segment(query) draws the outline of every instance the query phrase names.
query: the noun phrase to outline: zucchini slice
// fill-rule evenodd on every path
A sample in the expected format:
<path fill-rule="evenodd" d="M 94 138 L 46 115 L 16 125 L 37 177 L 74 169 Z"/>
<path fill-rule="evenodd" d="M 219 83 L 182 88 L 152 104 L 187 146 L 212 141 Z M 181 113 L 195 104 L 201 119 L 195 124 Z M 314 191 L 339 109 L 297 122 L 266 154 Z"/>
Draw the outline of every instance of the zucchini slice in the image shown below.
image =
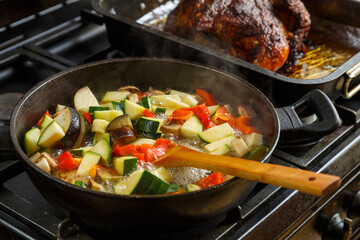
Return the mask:
<path fill-rule="evenodd" d="M 55 121 L 54 121 L 50 123 L 41 134 L 38 140 L 37 145 L 43 148 L 47 148 L 52 146 L 54 145 L 58 142 L 65 136 L 65 132 L 64 132 L 62 127 Z"/>
<path fill-rule="evenodd" d="M 101 119 L 94 119 L 91 130 L 92 132 L 103 133 L 105 132 L 107 127 L 109 123 L 108 121 Z"/>
<path fill-rule="evenodd" d="M 122 176 L 126 176 L 130 174 L 136 170 L 137 168 L 138 163 L 138 159 L 137 157 L 129 156 L 125 156 L 121 157 L 115 157 L 113 160 L 113 164 L 116 171 Z"/>
<path fill-rule="evenodd" d="M 221 147 L 226 144 L 230 144 L 230 143 L 234 138 L 235 140 L 235 136 L 233 135 L 226 137 L 213 142 L 209 144 L 205 145 L 205 147 L 204 147 L 207 152 L 210 152 L 215 150 L 220 147 Z"/>
<path fill-rule="evenodd" d="M 187 108 L 191 106 L 185 103 L 180 100 L 179 102 L 179 100 L 175 100 L 175 99 L 169 96 L 166 96 L 163 100 L 163 106 L 172 108 L 176 109 Z"/>
<path fill-rule="evenodd" d="M 228 123 L 224 123 L 224 124 L 219 125 L 208 129 L 198 134 L 199 136 L 204 142 L 209 143 L 216 141 L 222 138 L 224 138 L 228 136 L 234 135 L 235 133 L 234 131 Z"/>
<path fill-rule="evenodd" d="M 26 133 L 24 139 L 24 146 L 26 154 L 29 156 L 36 152 L 36 151 L 40 150 L 40 147 L 37 145 L 39 137 L 40 137 L 41 133 L 39 128 L 33 128 Z"/>
<path fill-rule="evenodd" d="M 146 170 L 139 170 L 134 172 L 130 175 L 129 182 L 124 192 L 124 194 L 130 195 L 131 194 L 162 194 L 166 193 L 170 185 L 153 174 Z"/>
<path fill-rule="evenodd" d="M 200 120 L 195 116 L 191 116 L 188 120 L 186 120 L 182 126 L 181 125 L 180 131 L 183 137 L 188 138 L 193 138 L 199 136 L 197 135 L 203 131 L 203 126 Z"/>
<path fill-rule="evenodd" d="M 48 115 L 44 115 L 44 117 L 40 125 L 40 129 L 44 129 L 55 119 L 53 119 L 49 116 Z"/>
<path fill-rule="evenodd" d="M 141 131 L 144 132 L 155 134 L 160 131 L 161 126 L 163 123 L 163 119 L 154 118 L 150 117 L 140 117 L 136 125 L 136 128 Z"/>
<path fill-rule="evenodd" d="M 78 168 L 77 173 L 78 176 L 84 176 L 89 175 L 90 172 L 92 167 L 98 163 L 101 158 L 101 157 L 99 154 L 89 151 L 84 156 Z"/>
<path fill-rule="evenodd" d="M 152 108 L 151 107 L 150 99 L 147 95 L 146 97 L 141 98 L 141 102 L 142 106 L 148 109 Z"/>
<path fill-rule="evenodd" d="M 93 148 L 93 146 L 88 146 L 86 147 L 71 149 L 71 153 L 79 157 L 84 157 L 85 154 Z"/>
<path fill-rule="evenodd" d="M 125 99 L 130 93 L 131 92 L 125 91 L 120 92 L 118 91 L 107 91 L 101 100 L 101 103 L 105 103 L 115 101 L 113 102 L 120 101 L 121 101 Z"/>
<path fill-rule="evenodd" d="M 109 107 L 105 106 L 90 106 L 88 112 L 90 113 L 94 113 L 94 111 L 102 111 L 109 110 Z"/>
<path fill-rule="evenodd" d="M 131 120 L 135 120 L 139 118 L 143 113 L 145 110 L 145 108 L 139 105 L 138 104 L 127 99 L 125 99 L 124 104 L 124 110 L 125 114 L 128 114 Z"/>
<path fill-rule="evenodd" d="M 218 148 L 213 151 L 209 152 L 209 154 L 218 155 L 225 155 L 229 153 L 230 151 L 230 147 L 226 144 Z"/>
<path fill-rule="evenodd" d="M 101 133 L 95 132 L 94 131 L 92 139 L 92 143 L 95 144 L 99 141 L 104 138 L 106 140 L 109 142 L 110 142 L 110 134 L 106 132 Z"/>
<path fill-rule="evenodd" d="M 189 192 L 200 190 L 202 189 L 196 184 L 189 184 L 186 186 L 186 190 L 184 191 Z"/>
<path fill-rule="evenodd" d="M 116 118 L 117 117 L 123 115 L 123 112 L 120 110 L 103 110 L 101 111 L 94 111 L 94 119 L 101 119 L 105 120 L 109 122 Z"/>
<path fill-rule="evenodd" d="M 221 105 L 214 105 L 212 106 L 207 106 L 209 112 L 211 116 L 214 115 L 220 106 Z"/>
<path fill-rule="evenodd" d="M 99 154 L 104 161 L 105 161 L 107 165 L 111 165 L 112 161 L 112 150 L 110 145 L 108 141 L 107 141 L 103 138 L 92 148 L 91 152 L 93 152 Z"/>

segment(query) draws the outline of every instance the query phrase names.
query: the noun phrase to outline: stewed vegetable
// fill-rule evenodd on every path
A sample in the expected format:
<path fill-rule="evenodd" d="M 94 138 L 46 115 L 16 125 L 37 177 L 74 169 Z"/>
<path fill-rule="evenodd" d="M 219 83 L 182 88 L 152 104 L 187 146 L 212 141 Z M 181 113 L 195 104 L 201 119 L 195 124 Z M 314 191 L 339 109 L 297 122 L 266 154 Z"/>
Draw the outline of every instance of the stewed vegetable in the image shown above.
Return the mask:
<path fill-rule="evenodd" d="M 86 86 L 77 91 L 74 97 L 74 107 L 58 104 L 54 110 L 48 109 L 41 119 L 24 136 L 24 150 L 30 158 L 38 167 L 60 179 L 83 188 L 119 194 L 172 194 L 198 190 L 219 184 L 232 177 L 221 173 L 193 168 L 177 168 L 167 169 L 163 167 L 156 168 L 151 162 L 161 156 L 176 143 L 188 146 L 197 150 L 217 155 L 228 155 L 252 159 L 260 159 L 269 148 L 264 144 L 264 136 L 254 123 L 257 116 L 253 107 L 247 103 L 237 105 L 237 111 L 235 115 L 231 106 L 220 103 L 206 91 L 202 89 L 196 89 L 196 93 L 192 94 L 172 89 L 165 91 L 154 90 L 150 87 L 148 91 L 143 91 L 133 86 L 126 86 L 113 91 L 105 92 L 100 100 L 95 97 L 90 88 Z"/>

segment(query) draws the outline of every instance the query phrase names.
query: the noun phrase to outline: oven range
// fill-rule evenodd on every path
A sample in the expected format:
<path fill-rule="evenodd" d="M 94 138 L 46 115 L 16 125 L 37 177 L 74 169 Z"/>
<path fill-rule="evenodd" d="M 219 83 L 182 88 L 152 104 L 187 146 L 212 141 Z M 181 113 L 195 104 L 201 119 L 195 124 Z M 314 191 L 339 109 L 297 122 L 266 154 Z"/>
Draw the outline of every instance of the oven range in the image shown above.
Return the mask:
<path fill-rule="evenodd" d="M 342 187 L 332 194 L 324 197 L 317 197 L 278 187 L 258 183 L 252 193 L 241 203 L 213 225 L 201 227 L 182 232 L 159 235 L 148 234 L 140 237 L 155 239 L 304 239 L 359 239 L 360 208 L 360 130 L 359 126 L 360 96 L 356 96 L 348 100 L 336 99 L 334 102 L 342 121 L 340 128 L 326 137 L 314 141 L 278 146 L 269 162 L 288 166 L 337 175 L 342 178 Z M 138 56 L 135 48 L 131 55 L 112 48 L 108 41 L 105 27 L 93 10 L 89 1 L 66 1 L 41 11 L 4 27 L 0 28 L 0 137 L 8 134 L 6 128 L 9 124 L 9 115 L 13 106 L 22 95 L 38 82 L 62 70 L 84 63 L 105 59 Z M 80 225 L 72 219 L 68 212 L 54 208 L 45 200 L 31 183 L 19 161 L 15 158 L 8 159 L 12 154 L 11 146 L 3 144 L 0 138 L 1 161 L 0 166 L 0 239 L 105 239 L 117 239 L 119 232 L 103 232 Z M 128 234 L 129 239 L 139 237 Z"/>

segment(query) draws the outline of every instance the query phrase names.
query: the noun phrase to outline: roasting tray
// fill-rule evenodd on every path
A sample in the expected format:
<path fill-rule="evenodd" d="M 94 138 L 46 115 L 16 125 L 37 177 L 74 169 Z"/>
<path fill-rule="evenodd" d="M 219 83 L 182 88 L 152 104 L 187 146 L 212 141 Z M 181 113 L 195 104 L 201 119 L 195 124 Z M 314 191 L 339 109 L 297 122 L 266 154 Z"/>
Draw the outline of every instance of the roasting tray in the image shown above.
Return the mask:
<path fill-rule="evenodd" d="M 216 67 L 240 76 L 254 85 L 267 95 L 274 105 L 279 107 L 291 104 L 312 89 L 319 89 L 326 93 L 331 99 L 342 98 L 350 98 L 360 90 L 360 20 L 357 16 L 357 9 L 360 9 L 360 1 L 340 0 L 336 1 L 314 0 L 308 0 L 304 1 L 311 15 L 312 24 L 309 38 L 313 36 L 321 36 L 320 41 L 325 38 L 329 45 L 339 45 L 352 51 L 350 57 L 329 74 L 318 78 L 308 79 L 303 79 L 288 77 L 282 74 L 262 68 L 214 49 L 193 42 L 162 31 L 159 19 L 166 18 L 170 8 L 174 8 L 179 0 L 92 0 L 92 5 L 96 12 L 101 14 L 105 23 L 110 44 L 115 48 L 129 55 L 136 56 L 169 57 L 198 62 Z"/>

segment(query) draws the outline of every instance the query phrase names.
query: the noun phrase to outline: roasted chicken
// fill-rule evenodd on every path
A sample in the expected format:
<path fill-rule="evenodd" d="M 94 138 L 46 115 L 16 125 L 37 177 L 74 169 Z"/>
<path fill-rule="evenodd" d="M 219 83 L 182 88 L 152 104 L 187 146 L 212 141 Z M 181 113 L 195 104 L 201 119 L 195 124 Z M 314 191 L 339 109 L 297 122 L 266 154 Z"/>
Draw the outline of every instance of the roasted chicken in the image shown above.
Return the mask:
<path fill-rule="evenodd" d="M 310 19 L 310 15 L 301 0 L 181 0 L 177 8 L 169 14 L 164 30 L 171 33 L 211 47 L 214 47 L 232 55 L 264 68 L 275 71 L 281 67 L 289 57 L 294 56 L 295 52 L 301 49 L 303 40 L 309 32 L 311 23 Z"/>

